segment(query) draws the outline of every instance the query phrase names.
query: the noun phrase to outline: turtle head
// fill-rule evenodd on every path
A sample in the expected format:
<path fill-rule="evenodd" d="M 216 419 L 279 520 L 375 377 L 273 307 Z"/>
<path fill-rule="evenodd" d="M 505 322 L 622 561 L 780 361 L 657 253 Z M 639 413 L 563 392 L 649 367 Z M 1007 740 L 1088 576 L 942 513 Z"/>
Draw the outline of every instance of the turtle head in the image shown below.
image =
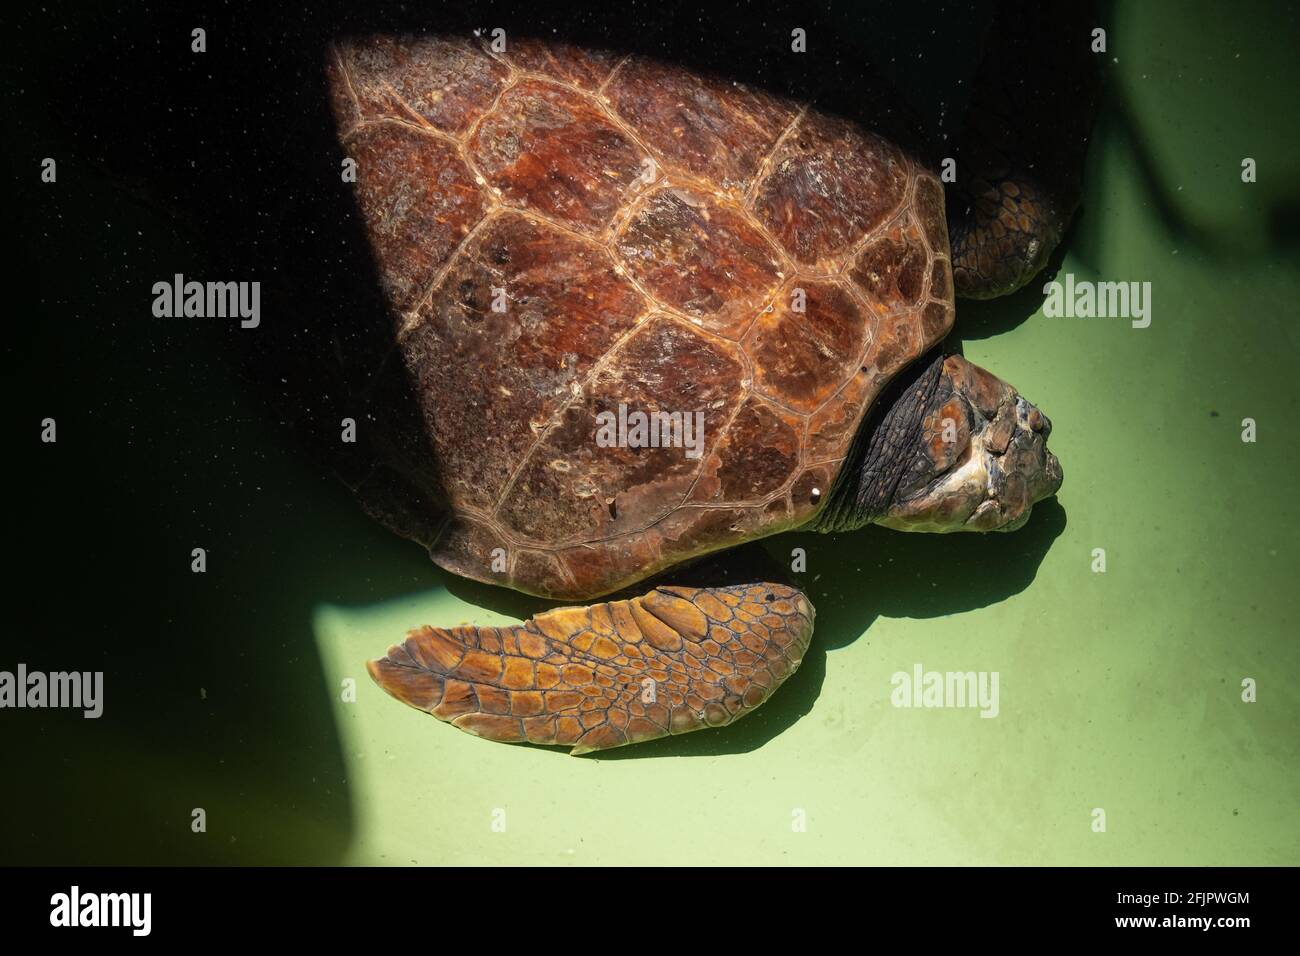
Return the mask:
<path fill-rule="evenodd" d="M 1025 524 L 1035 503 L 1056 493 L 1062 482 L 1060 462 L 1046 447 L 1052 422 L 1008 384 L 956 354 L 943 359 L 936 382 L 926 401 L 910 459 L 884 512 L 876 517 L 875 522 L 894 529 L 942 532 L 969 530 L 1013 530 Z"/>

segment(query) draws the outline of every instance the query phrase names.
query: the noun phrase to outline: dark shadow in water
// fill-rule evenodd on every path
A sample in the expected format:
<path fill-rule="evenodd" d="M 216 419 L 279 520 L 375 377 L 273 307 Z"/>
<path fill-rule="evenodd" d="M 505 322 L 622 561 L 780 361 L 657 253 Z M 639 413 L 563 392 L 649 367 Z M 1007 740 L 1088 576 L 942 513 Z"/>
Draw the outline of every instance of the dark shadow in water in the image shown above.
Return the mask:
<path fill-rule="evenodd" d="M 465 603 L 501 614 L 523 620 L 549 609 L 575 602 L 552 601 L 525 594 L 505 588 L 467 579 L 436 569 L 447 591 Z"/>
<path fill-rule="evenodd" d="M 1270 212 L 1268 222 L 1268 231 L 1271 241 L 1276 244 L 1289 247 L 1300 245 L 1300 199 L 1291 199 L 1274 205 Z"/>
<path fill-rule="evenodd" d="M 1038 311 L 1044 299 L 1043 286 L 1056 278 L 1066 255 L 1072 249 L 1074 237 L 1079 233 L 1081 222 L 1087 211 L 1081 208 L 1041 273 L 1025 286 L 1011 295 L 989 300 L 957 299 L 954 335 L 964 340 L 982 340 L 1010 331 L 1019 326 Z"/>
<path fill-rule="evenodd" d="M 1276 202 L 1265 213 L 1267 247 L 1262 247 L 1257 240 L 1244 241 L 1239 230 L 1231 225 L 1198 220 L 1177 197 L 1177 190 L 1160 164 L 1147 132 L 1136 114 L 1131 99 L 1119 84 L 1109 84 L 1096 138 L 1122 141 L 1135 165 L 1144 195 L 1171 241 L 1181 248 L 1205 254 L 1220 262 L 1255 260 L 1264 252 L 1292 252 L 1300 243 L 1300 195 L 1293 195 Z M 1080 238 L 1080 251 L 1086 260 L 1093 259 L 1104 234 L 1101 223 L 1094 221 Z"/>

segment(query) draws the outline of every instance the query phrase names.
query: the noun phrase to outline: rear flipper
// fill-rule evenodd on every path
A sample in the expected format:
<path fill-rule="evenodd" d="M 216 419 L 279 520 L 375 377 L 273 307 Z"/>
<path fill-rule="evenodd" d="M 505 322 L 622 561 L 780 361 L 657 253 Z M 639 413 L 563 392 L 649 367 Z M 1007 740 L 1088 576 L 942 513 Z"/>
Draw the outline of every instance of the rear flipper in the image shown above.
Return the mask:
<path fill-rule="evenodd" d="M 389 695 L 472 734 L 498 741 L 571 746 L 573 755 L 729 724 L 759 706 L 800 664 L 812 635 L 814 611 L 802 592 L 784 585 L 760 583 L 716 588 L 659 587 L 641 597 L 581 607 L 555 608 L 514 627 L 419 628 L 367 667 L 372 677 Z"/>
<path fill-rule="evenodd" d="M 1100 26 L 1093 2 L 1046 2 L 1042 0 L 1001 0 L 989 30 L 966 121 L 956 149 L 957 179 L 948 188 L 946 201 L 955 292 L 959 296 L 982 299 L 1008 294 L 1027 284 L 1047 263 L 1079 205 L 1082 173 L 1100 91 L 1099 55 L 1092 50 L 1093 30 Z"/>

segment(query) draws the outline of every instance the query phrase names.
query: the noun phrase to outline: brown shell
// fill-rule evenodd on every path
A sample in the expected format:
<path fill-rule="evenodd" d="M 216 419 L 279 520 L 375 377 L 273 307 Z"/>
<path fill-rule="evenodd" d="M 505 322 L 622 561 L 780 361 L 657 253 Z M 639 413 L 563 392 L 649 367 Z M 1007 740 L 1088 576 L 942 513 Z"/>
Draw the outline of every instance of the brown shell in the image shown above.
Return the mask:
<path fill-rule="evenodd" d="M 370 37 L 338 44 L 328 66 L 344 152 L 358 163 L 358 194 L 430 443 L 439 462 L 450 517 L 427 544 L 434 561 L 454 573 L 544 596 L 582 599 L 605 594 L 696 556 L 802 525 L 822 507 L 864 412 L 894 374 L 943 337 L 953 323 L 952 284 L 940 181 L 892 144 L 852 124 L 750 88 L 651 61 L 520 39 L 496 55 L 462 39 Z M 704 413 L 704 454 L 690 459 L 681 448 L 600 447 L 596 442 L 597 414 L 627 410 Z"/>

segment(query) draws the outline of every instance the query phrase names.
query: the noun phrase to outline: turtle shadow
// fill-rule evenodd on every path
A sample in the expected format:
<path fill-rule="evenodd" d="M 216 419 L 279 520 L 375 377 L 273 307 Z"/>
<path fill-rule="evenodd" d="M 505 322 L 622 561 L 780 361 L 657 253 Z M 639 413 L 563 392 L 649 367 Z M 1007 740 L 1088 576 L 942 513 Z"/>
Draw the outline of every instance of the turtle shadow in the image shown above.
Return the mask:
<path fill-rule="evenodd" d="M 1044 298 L 1043 287 L 1058 275 L 1068 252 L 1074 249 L 1076 240 L 1087 227 L 1087 210 L 1081 207 L 1076 213 L 1061 240 L 1057 245 L 1044 268 L 1025 286 L 1012 294 L 985 300 L 959 298 L 956 305 L 956 321 L 953 334 L 963 340 L 980 340 L 998 336 L 1019 327 L 1039 310 Z"/>
<path fill-rule="evenodd" d="M 517 619 L 522 621 L 552 608 L 575 604 L 579 602 L 550 600 L 515 591 L 508 588 L 476 581 L 460 577 L 438 568 L 437 572 L 445 589 L 456 598 L 470 605 Z"/>

